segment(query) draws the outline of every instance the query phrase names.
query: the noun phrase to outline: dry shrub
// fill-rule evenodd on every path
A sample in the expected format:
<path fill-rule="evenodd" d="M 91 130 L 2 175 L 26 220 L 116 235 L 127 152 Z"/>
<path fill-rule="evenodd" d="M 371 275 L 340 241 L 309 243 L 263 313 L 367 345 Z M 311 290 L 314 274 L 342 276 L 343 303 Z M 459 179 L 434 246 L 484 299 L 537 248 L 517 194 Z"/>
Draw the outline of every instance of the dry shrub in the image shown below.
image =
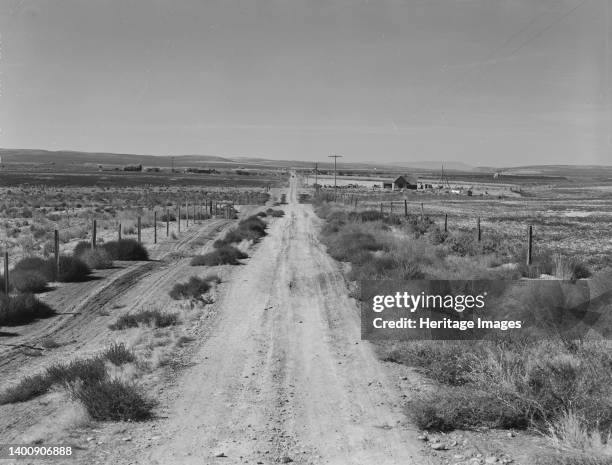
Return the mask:
<path fill-rule="evenodd" d="M 89 383 L 79 383 L 72 388 L 72 396 L 83 404 L 91 418 L 102 421 L 143 421 L 151 418 L 155 402 L 145 396 L 137 385 L 116 379 L 104 379 Z"/>
<path fill-rule="evenodd" d="M 37 293 L 46 291 L 48 288 L 48 281 L 42 272 L 19 270 L 10 274 L 10 286 L 19 292 L 24 293 Z"/>
<path fill-rule="evenodd" d="M 397 343 L 384 346 L 379 346 L 378 351 L 380 357 L 385 361 L 417 367 L 423 374 L 443 384 L 453 386 L 460 386 L 470 382 L 470 368 L 477 351 L 473 349 L 466 351 L 462 350 L 462 344 L 452 341 L 412 341 L 408 343 Z"/>
<path fill-rule="evenodd" d="M 15 264 L 15 271 L 25 274 L 36 275 L 43 275 L 48 281 L 73 282 L 79 282 L 88 280 L 92 270 L 79 258 L 71 256 L 61 255 L 59 261 L 59 275 L 56 277 L 56 264 L 54 258 L 44 259 L 37 257 L 26 257 Z"/>
<path fill-rule="evenodd" d="M 47 393 L 51 386 L 50 380 L 44 375 L 37 375 L 24 377 L 19 383 L 4 390 L 4 392 L 0 393 L 0 405 L 3 405 L 13 403 L 25 402 L 33 398 L 38 397 Z"/>
<path fill-rule="evenodd" d="M 80 259 L 88 266 L 92 269 L 109 269 L 113 267 L 113 262 L 111 258 L 109 253 L 105 250 L 101 248 L 94 249 L 90 249 L 86 250 L 80 255 Z"/>
<path fill-rule="evenodd" d="M 238 227 L 227 233 L 223 239 L 215 241 L 214 246 L 216 248 L 222 248 L 233 243 L 239 243 L 245 240 L 256 242 L 266 235 L 266 224 L 258 215 L 253 215 L 238 223 Z"/>
<path fill-rule="evenodd" d="M 283 210 L 277 209 L 276 210 L 270 208 L 266 210 L 268 216 L 275 217 L 275 218 L 282 217 L 286 214 L 285 213 Z M 257 216 L 261 216 L 259 213 Z M 262 213 L 264 212 L 259 212 Z"/>
<path fill-rule="evenodd" d="M 47 318 L 55 315 L 55 311 L 46 304 L 38 300 L 34 295 L 27 293 L 14 296 L 9 296 L 0 292 L 0 326 L 15 326 L 29 323 L 41 318 Z"/>
<path fill-rule="evenodd" d="M 191 276 L 187 283 L 176 283 L 173 287 L 169 294 L 171 298 L 176 300 L 185 299 L 204 300 L 203 294 L 204 295 L 210 290 L 212 281 L 218 281 L 217 277 L 200 278 L 196 276 Z"/>
<path fill-rule="evenodd" d="M 98 356 L 88 359 L 79 359 L 71 361 L 67 363 L 58 363 L 51 366 L 47 369 L 45 375 L 51 385 L 60 385 L 72 383 L 77 381 L 90 382 L 98 381 L 106 378 L 107 374 L 103 358 Z"/>
<path fill-rule="evenodd" d="M 529 424 L 529 417 L 522 411 L 513 405 L 503 401 L 486 392 L 478 392 L 471 388 L 457 387 L 451 391 L 441 390 L 432 395 L 420 398 L 407 404 L 406 411 L 409 416 L 419 428 L 427 430 L 444 431 L 451 431 L 455 429 L 471 429 L 477 427 L 525 429 Z"/>
<path fill-rule="evenodd" d="M 92 249 L 92 243 L 88 241 L 79 241 L 75 246 L 73 250 L 73 255 L 77 257 L 79 257 L 85 252 Z"/>
<path fill-rule="evenodd" d="M 410 365 L 422 367 L 426 375 L 452 386 L 461 383 L 460 387 L 443 389 L 416 407 L 415 414 L 422 427 L 450 429 L 483 426 L 522 428 L 531 426 L 544 431 L 563 420 L 568 412 L 574 412 L 573 420 L 580 419 L 580 427 L 592 434 L 597 431 L 605 437 L 612 431 L 612 398 L 609 393 L 612 382 L 612 354 L 602 345 L 591 343 L 570 344 L 549 339 L 538 341 L 512 341 L 484 342 L 468 344 L 451 343 L 450 350 L 440 343 L 421 346 L 413 342 L 402 344 L 390 351 L 382 351 L 382 356 Z M 480 396 L 482 404 L 487 406 L 487 411 L 475 410 L 467 393 Z M 494 399 L 498 405 L 487 402 L 486 398 Z M 491 412 L 499 417 L 492 423 Z M 558 431 L 564 430 L 556 425 Z"/>
<path fill-rule="evenodd" d="M 573 281 L 579 279 L 587 278 L 591 276 L 591 274 L 585 264 L 573 257 L 568 257 L 558 253 L 552 255 L 553 268 L 555 277 L 559 279 Z"/>
<path fill-rule="evenodd" d="M 227 264 L 232 265 L 236 265 L 240 264 L 239 260 L 248 258 L 248 255 L 235 247 L 228 245 L 223 245 L 210 252 L 203 255 L 194 256 L 189 264 L 192 266 L 217 266 Z"/>
<path fill-rule="evenodd" d="M 136 357 L 133 351 L 127 348 L 124 343 L 114 343 L 107 349 L 103 352 L 102 357 L 103 357 L 114 365 L 119 366 L 129 363 L 132 363 L 136 361 Z"/>
<path fill-rule="evenodd" d="M 121 239 L 121 240 L 105 243 L 102 247 L 109 255 L 112 260 L 139 261 L 145 261 L 149 259 L 148 252 L 146 248 L 135 240 L 131 239 Z"/>
<path fill-rule="evenodd" d="M 175 313 L 169 313 L 163 312 L 157 309 L 151 310 L 140 310 L 134 313 L 130 313 L 120 316 L 117 321 L 108 327 L 112 330 L 120 330 L 128 328 L 133 328 L 143 324 L 159 328 L 166 327 L 178 324 L 178 315 Z"/>

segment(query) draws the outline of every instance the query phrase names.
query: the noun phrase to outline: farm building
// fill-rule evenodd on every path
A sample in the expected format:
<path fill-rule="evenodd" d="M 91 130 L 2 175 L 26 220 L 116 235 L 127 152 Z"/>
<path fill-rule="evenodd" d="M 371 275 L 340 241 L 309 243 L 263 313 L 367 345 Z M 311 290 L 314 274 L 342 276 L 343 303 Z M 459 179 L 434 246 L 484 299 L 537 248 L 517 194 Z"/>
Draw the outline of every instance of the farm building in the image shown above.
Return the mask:
<path fill-rule="evenodd" d="M 408 175 L 402 175 L 397 178 L 392 182 L 383 182 L 383 188 L 386 189 L 398 190 L 407 189 L 417 189 L 418 185 L 416 176 Z"/>
<path fill-rule="evenodd" d="M 142 171 L 143 168 L 141 164 L 137 165 L 127 165 L 123 167 L 123 171 Z"/>

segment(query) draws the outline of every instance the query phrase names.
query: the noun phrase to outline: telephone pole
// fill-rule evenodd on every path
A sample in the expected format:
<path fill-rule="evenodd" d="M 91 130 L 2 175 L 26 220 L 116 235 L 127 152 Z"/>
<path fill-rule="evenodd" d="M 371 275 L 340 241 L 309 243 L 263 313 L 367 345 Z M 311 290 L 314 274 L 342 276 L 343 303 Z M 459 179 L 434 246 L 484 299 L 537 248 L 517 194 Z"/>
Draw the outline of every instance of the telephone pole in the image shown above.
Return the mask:
<path fill-rule="evenodd" d="M 315 193 L 318 193 L 318 163 L 315 163 Z"/>
<path fill-rule="evenodd" d="M 328 157 L 330 158 L 334 158 L 334 201 L 336 200 L 337 194 L 337 184 L 336 180 L 337 172 L 337 158 L 341 158 L 342 156 L 334 154 L 333 154 Z"/>

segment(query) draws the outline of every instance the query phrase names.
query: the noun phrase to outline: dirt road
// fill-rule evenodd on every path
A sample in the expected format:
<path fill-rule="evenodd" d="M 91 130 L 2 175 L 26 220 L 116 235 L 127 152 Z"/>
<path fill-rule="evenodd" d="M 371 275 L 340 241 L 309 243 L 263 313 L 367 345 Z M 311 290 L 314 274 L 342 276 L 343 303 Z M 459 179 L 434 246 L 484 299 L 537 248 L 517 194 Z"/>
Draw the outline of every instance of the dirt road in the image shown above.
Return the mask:
<path fill-rule="evenodd" d="M 348 296 L 342 275 L 317 238 L 319 222 L 311 206 L 298 204 L 296 183 L 293 177 L 283 218 L 272 225 L 267 236 L 246 265 L 238 268 L 217 302 L 219 316 L 198 351 L 193 366 L 178 380 L 174 399 L 168 407 L 167 418 L 135 427 L 131 443 L 105 455 L 106 463 L 177 464 L 241 463 L 360 464 L 426 464 L 428 460 L 420 456 L 415 431 L 405 424 L 399 396 L 368 343 L 360 341 L 359 317 L 355 303 Z"/>

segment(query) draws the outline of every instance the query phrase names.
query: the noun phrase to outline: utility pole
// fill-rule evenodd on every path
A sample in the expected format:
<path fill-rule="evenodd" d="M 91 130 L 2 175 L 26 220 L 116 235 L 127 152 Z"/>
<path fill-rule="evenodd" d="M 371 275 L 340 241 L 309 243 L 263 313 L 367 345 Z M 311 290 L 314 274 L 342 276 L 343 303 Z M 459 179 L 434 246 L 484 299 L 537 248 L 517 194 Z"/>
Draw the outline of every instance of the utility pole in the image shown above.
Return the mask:
<path fill-rule="evenodd" d="M 315 193 L 318 193 L 318 163 L 315 163 Z"/>
<path fill-rule="evenodd" d="M 337 158 L 341 158 L 342 156 L 334 154 L 333 154 L 328 157 L 330 158 L 334 158 L 334 201 L 336 200 L 337 194 L 337 183 L 336 179 L 337 173 Z"/>

